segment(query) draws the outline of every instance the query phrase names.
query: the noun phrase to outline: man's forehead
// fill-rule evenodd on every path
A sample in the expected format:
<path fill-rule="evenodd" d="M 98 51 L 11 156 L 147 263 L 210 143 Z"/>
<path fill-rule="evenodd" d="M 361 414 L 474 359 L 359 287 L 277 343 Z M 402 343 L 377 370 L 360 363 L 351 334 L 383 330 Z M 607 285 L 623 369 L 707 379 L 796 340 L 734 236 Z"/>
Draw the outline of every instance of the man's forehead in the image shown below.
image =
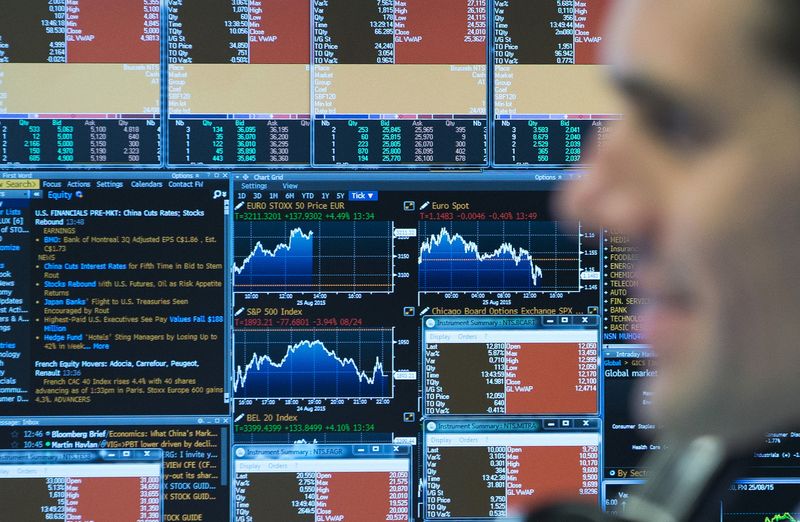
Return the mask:
<path fill-rule="evenodd" d="M 608 60 L 622 75 L 634 70 L 638 75 L 652 73 L 668 82 L 672 79 L 685 85 L 687 81 L 720 80 L 741 70 L 747 60 L 752 60 L 754 18 L 762 15 L 755 6 L 765 0 L 662 0 L 617 0 L 618 4 L 613 21 L 607 48 Z"/>

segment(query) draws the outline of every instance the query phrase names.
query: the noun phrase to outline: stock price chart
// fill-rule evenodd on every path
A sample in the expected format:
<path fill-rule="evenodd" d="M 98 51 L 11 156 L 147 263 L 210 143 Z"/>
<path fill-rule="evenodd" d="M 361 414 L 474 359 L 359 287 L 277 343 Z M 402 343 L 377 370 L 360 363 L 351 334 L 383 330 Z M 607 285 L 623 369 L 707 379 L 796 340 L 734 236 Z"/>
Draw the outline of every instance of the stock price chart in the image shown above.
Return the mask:
<path fill-rule="evenodd" d="M 361 398 L 391 398 L 393 394 L 393 337 L 391 329 L 342 329 L 288 330 L 271 329 L 260 331 L 247 330 L 237 338 L 237 349 L 248 363 L 236 367 L 234 389 L 237 397 L 272 399 L 338 399 Z"/>
<path fill-rule="evenodd" d="M 419 263 L 419 289 L 424 292 L 464 292 L 485 291 L 508 292 L 580 292 L 582 279 L 593 275 L 582 273 L 580 263 L 582 254 L 580 230 L 559 233 L 558 222 L 504 221 L 473 221 L 452 223 L 420 222 L 419 234 L 424 240 L 420 246 Z"/>
<path fill-rule="evenodd" d="M 394 233 L 392 222 L 360 221 L 329 222 L 321 221 L 280 222 L 252 220 L 243 231 L 247 233 L 236 238 L 236 245 L 245 256 L 236 256 L 240 261 L 234 268 L 235 278 L 234 287 L 236 292 L 251 293 L 319 292 L 324 293 L 355 292 L 389 292 L 393 291 Z M 268 207 L 266 202 L 261 205 L 250 203 L 249 208 Z M 259 213 L 249 213 L 245 217 L 261 217 Z M 296 228 L 287 231 L 288 224 Z M 310 211 L 306 217 L 314 216 Z"/>

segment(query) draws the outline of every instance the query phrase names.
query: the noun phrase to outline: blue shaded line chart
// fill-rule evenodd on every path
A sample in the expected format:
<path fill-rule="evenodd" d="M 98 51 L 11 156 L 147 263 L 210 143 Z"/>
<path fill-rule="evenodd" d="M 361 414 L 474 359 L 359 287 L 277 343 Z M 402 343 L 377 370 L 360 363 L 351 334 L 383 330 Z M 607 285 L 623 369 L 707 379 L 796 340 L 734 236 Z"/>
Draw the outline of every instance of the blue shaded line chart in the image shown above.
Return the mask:
<path fill-rule="evenodd" d="M 234 241 L 234 291 L 238 293 L 307 293 L 316 292 L 337 293 L 350 292 L 373 293 L 391 293 L 394 289 L 394 230 L 392 222 L 382 221 L 317 221 L 313 222 L 259 222 L 237 223 Z"/>
<path fill-rule="evenodd" d="M 572 232 L 565 226 L 561 231 L 557 222 L 508 221 L 421 222 L 419 229 L 420 243 L 418 260 L 420 292 L 579 292 L 581 288 L 581 258 L 580 231 Z"/>
<path fill-rule="evenodd" d="M 393 397 L 394 334 L 392 329 L 360 329 L 356 330 L 332 329 L 270 329 L 266 330 L 242 330 L 236 332 L 235 349 L 237 363 L 234 378 L 234 394 L 237 399 L 356 399 Z"/>

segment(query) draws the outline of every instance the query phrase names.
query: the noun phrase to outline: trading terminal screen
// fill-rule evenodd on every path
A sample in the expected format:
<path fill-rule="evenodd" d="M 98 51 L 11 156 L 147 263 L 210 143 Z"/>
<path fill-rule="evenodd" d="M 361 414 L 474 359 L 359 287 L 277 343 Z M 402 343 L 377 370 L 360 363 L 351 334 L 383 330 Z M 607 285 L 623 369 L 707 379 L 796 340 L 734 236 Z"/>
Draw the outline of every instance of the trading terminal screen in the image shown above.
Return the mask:
<path fill-rule="evenodd" d="M 591 175 L 584 167 L 621 111 L 604 82 L 603 45 L 613 0 L 0 0 L 0 496 L 5 520 L 78 522 L 511 521 L 548 502 L 570 498 L 620 513 L 649 474 L 642 457 L 660 451 L 659 426 L 635 421 L 630 404 L 646 407 L 653 398 L 646 384 L 659 370 L 640 331 L 636 246 L 614 231 L 561 220 L 550 209 L 562 183 Z M 719 511 L 720 521 L 790 521 L 800 489 L 800 432 L 771 433 Z"/>

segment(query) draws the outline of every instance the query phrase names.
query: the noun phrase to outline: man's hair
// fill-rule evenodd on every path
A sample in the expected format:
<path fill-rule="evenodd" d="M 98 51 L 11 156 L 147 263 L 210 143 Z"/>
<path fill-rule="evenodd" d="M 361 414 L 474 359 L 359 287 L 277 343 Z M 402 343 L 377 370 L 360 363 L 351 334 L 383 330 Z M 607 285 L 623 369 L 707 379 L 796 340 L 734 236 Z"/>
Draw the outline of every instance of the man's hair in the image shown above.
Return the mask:
<path fill-rule="evenodd" d="M 772 19 L 768 27 L 766 38 L 770 48 L 769 52 L 775 54 L 781 64 L 790 66 L 793 73 L 800 78 L 800 0 L 771 0 L 777 8 L 771 10 L 770 15 Z"/>

